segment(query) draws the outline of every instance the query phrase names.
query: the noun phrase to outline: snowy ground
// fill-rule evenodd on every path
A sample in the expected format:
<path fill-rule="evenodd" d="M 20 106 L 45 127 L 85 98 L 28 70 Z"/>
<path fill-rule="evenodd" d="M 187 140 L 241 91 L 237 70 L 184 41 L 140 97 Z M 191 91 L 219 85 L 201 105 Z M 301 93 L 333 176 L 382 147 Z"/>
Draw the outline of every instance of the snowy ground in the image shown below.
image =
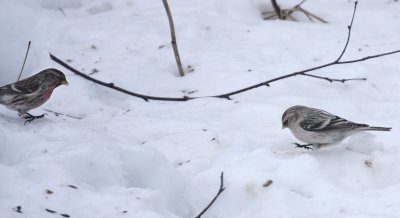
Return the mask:
<path fill-rule="evenodd" d="M 204 217 L 334 218 L 389 218 L 400 217 L 400 148 L 399 144 L 400 102 L 398 83 L 400 76 L 399 54 L 359 63 L 322 69 L 313 73 L 334 78 L 368 77 L 368 82 L 331 83 L 325 81 L 301 77 L 287 79 L 234 96 L 232 101 L 208 98 L 184 102 L 148 102 L 104 88 L 82 79 L 49 59 L 48 51 L 65 60 L 70 59 L 71 65 L 87 73 L 98 70 L 93 76 L 143 94 L 176 97 L 195 91 L 191 96 L 215 95 L 235 90 L 288 73 L 330 62 L 338 56 L 344 44 L 353 8 L 353 1 L 306 1 L 305 8 L 328 20 L 329 24 L 313 23 L 300 16 L 301 22 L 263 21 L 261 11 L 270 10 L 269 0 L 221 0 L 215 1 L 189 0 L 169 0 L 177 31 L 178 44 L 183 64 L 193 66 L 196 70 L 183 78 L 178 77 L 170 41 L 170 34 L 166 15 L 161 1 L 128 0 L 2 0 L 0 4 L 0 43 L 0 85 L 16 81 L 28 40 L 33 42 L 23 78 L 50 67 L 55 67 L 65 72 L 71 86 L 58 88 L 46 105 L 31 112 L 38 115 L 47 109 L 83 118 L 77 119 L 49 114 L 44 119 L 25 125 L 15 113 L 0 106 L 0 218 L 21 217 L 36 218 L 68 216 L 82 218 L 136 217 L 140 218 L 179 217 L 193 217 L 207 205 L 218 189 L 220 172 L 224 171 L 226 190 Z M 313 152 L 296 149 L 291 143 L 297 141 L 288 130 L 282 130 L 280 120 L 284 109 L 297 104 L 320 108 L 357 122 L 394 127 L 392 132 L 367 133 L 354 136 L 339 145 Z M 400 3 L 388 0 L 359 2 L 350 45 L 344 59 L 352 59 L 400 48 Z M 280 1 L 284 8 L 297 4 L 292 1 Z M 261 186 L 268 180 L 274 181 L 268 188 Z M 21 205 L 22 214 L 12 210 Z"/>

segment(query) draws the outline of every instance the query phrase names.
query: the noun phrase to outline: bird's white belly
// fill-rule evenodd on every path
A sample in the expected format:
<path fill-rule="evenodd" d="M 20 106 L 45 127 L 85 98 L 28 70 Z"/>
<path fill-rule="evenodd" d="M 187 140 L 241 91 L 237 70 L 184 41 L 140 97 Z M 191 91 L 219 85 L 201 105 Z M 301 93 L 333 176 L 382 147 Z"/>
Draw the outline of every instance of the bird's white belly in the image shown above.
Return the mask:
<path fill-rule="evenodd" d="M 342 132 L 322 131 L 316 131 L 318 132 L 311 131 L 307 131 L 300 127 L 298 127 L 294 129 L 293 128 L 292 132 L 295 137 L 301 141 L 302 141 L 309 144 L 333 144 L 341 142 L 346 136 L 341 133 Z"/>

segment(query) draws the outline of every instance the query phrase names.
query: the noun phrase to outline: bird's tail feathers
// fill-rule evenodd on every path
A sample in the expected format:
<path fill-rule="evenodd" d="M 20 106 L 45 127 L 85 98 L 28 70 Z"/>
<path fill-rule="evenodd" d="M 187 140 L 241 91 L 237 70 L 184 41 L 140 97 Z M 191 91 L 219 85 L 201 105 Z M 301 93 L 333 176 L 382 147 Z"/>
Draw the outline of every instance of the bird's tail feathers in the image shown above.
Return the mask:
<path fill-rule="evenodd" d="M 378 127 L 371 126 L 363 128 L 363 130 L 368 131 L 391 131 L 392 128 L 390 127 Z"/>

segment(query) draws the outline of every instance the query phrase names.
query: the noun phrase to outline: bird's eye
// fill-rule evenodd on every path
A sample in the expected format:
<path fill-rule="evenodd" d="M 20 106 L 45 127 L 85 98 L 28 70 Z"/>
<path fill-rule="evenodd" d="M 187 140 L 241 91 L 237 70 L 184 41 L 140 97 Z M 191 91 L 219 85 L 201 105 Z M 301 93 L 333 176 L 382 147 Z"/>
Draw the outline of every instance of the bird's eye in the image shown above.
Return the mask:
<path fill-rule="evenodd" d="M 287 126 L 288 124 L 288 120 L 284 120 L 283 125 L 283 126 Z"/>

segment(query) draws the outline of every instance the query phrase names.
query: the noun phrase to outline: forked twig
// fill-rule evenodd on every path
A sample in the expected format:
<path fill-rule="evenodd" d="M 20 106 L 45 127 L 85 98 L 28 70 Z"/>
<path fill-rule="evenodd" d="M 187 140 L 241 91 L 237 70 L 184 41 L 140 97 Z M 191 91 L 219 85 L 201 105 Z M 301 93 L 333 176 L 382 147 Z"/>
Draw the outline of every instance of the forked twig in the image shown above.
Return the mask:
<path fill-rule="evenodd" d="M 218 191 L 216 195 L 206 207 L 194 218 L 201 218 L 202 215 L 212 206 L 219 196 L 225 189 L 224 184 L 223 172 L 221 172 L 220 179 L 220 186 Z"/>
<path fill-rule="evenodd" d="M 309 72 L 324 68 L 335 65 L 347 64 L 351 63 L 360 62 L 370 59 L 381 57 L 394 54 L 400 52 L 400 49 L 384 53 L 373 55 L 351 60 L 343 61 L 341 60 L 343 56 L 347 49 L 350 39 L 351 31 L 355 15 L 357 2 L 355 4 L 352 19 L 348 28 L 348 33 L 346 42 L 344 47 L 339 56 L 333 61 L 326 64 L 321 65 L 307 69 L 291 73 L 281 76 L 247 87 L 234 91 L 218 95 L 209 96 L 193 97 L 184 96 L 182 97 L 166 97 L 150 96 L 137 93 L 130 91 L 114 85 L 114 83 L 107 83 L 96 79 L 81 72 L 69 65 L 65 62 L 55 56 L 50 54 L 51 59 L 70 70 L 76 74 L 86 79 L 101 85 L 124 93 L 133 96 L 140 98 L 146 101 L 150 100 L 171 101 L 186 101 L 194 99 L 209 97 L 221 98 L 230 99 L 231 96 L 253 89 L 263 86 L 270 86 L 271 83 L 288 78 L 296 76 L 305 76 L 329 81 L 330 82 L 343 82 L 357 80 L 366 80 L 366 78 L 339 79 L 335 79 L 313 75 L 308 73 Z"/>
<path fill-rule="evenodd" d="M 331 78 L 318 76 L 310 74 L 305 73 L 302 75 L 307 76 L 320 79 L 327 80 L 327 81 L 332 83 L 333 82 L 339 82 L 344 83 L 348 81 L 364 81 L 368 79 L 366 78 L 359 78 L 343 79 L 333 79 Z"/>

